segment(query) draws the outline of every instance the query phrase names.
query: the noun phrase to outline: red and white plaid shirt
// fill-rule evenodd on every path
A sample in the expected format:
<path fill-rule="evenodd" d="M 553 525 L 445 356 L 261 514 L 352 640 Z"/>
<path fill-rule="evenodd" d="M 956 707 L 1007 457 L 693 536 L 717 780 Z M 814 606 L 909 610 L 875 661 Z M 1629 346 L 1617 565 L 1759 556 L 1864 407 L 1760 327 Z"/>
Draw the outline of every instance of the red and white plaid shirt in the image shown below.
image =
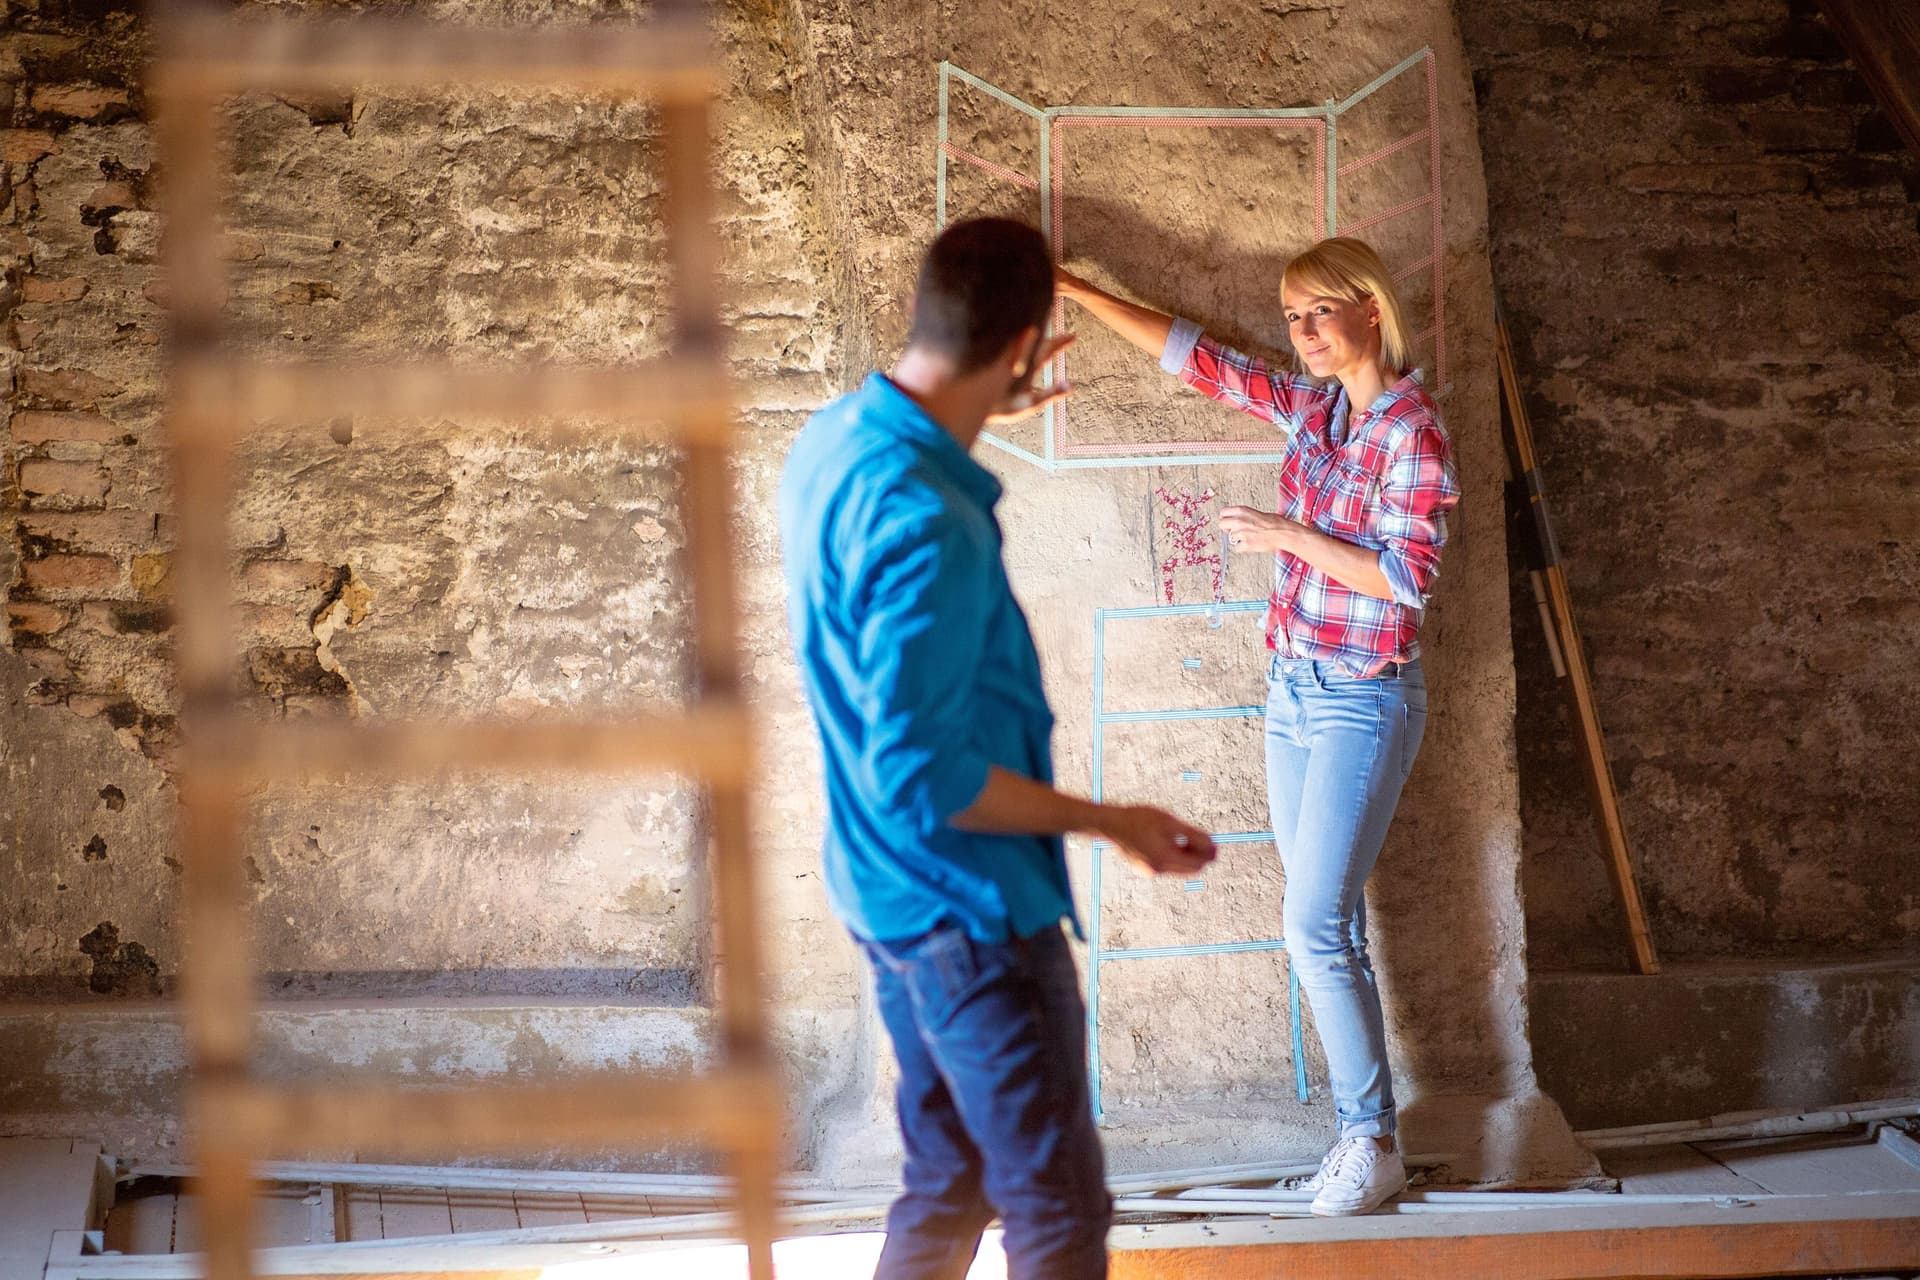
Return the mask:
<path fill-rule="evenodd" d="M 1290 553 L 1278 553 L 1266 629 L 1268 647 L 1285 656 L 1331 661 L 1353 676 L 1373 676 L 1389 664 L 1419 657 L 1419 628 L 1447 535 L 1446 514 L 1461 498 L 1451 442 L 1417 370 L 1403 377 L 1351 422 L 1345 391 L 1337 381 L 1324 384 L 1303 375 L 1272 370 L 1261 360 L 1208 339 L 1192 321 L 1178 320 L 1162 356 L 1162 366 L 1205 394 L 1291 432 L 1277 481 L 1279 514 L 1347 542 L 1380 551 L 1380 566 L 1395 595 L 1391 601 L 1357 592 Z"/>

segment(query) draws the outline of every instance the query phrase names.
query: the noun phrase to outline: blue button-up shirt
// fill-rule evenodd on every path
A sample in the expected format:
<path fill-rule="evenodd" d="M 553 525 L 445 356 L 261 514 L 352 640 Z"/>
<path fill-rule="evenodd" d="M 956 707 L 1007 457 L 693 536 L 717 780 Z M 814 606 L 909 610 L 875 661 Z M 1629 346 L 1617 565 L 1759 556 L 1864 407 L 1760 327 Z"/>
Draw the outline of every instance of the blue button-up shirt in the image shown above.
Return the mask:
<path fill-rule="evenodd" d="M 854 935 L 873 941 L 904 941 L 950 921 L 986 943 L 1028 936 L 1074 915 L 1060 837 L 985 834 L 954 829 L 949 820 L 977 799 L 992 765 L 1051 784 L 1050 714 L 1031 632 L 1007 581 L 995 508 L 1000 483 L 890 380 L 878 374 L 815 414 L 795 441 L 784 470 L 778 502 L 793 640 L 823 744 L 828 807 L 824 860 L 829 902 Z"/>

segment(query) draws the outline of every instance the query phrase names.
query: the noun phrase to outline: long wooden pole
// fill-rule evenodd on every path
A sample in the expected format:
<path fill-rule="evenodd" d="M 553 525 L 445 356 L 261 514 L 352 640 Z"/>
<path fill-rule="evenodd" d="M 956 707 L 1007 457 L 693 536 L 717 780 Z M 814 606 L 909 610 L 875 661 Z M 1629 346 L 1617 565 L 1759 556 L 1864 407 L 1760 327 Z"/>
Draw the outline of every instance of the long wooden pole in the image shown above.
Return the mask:
<path fill-rule="evenodd" d="M 1584 649 L 1574 616 L 1570 592 L 1546 510 L 1533 439 L 1503 319 L 1497 325 L 1499 367 L 1511 431 L 1510 444 L 1532 514 L 1542 560 L 1536 582 L 1545 581 L 1549 644 L 1557 648 L 1578 730 L 1578 742 L 1597 826 L 1607 853 L 1609 873 L 1627 922 L 1635 971 L 1655 975 L 1660 967 L 1635 875 Z"/>

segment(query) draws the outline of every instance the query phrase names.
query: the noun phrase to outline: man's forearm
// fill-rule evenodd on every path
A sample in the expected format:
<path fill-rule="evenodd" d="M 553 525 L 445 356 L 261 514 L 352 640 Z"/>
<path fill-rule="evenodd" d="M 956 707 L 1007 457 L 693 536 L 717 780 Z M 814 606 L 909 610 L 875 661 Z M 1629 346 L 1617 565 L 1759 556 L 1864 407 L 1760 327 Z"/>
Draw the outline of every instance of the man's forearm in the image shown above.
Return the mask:
<path fill-rule="evenodd" d="M 987 782 L 970 806 L 950 820 L 953 827 L 975 832 L 1009 834 L 1056 834 L 1093 830 L 1101 807 L 995 765 L 989 771 Z"/>

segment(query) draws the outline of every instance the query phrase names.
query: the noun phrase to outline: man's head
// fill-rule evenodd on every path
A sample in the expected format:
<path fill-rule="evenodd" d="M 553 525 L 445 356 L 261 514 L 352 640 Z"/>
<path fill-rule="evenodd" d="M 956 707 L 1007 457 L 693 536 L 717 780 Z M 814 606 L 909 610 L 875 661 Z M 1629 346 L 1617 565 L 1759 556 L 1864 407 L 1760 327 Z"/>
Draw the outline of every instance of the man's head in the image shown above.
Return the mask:
<path fill-rule="evenodd" d="M 977 218 L 948 226 L 927 250 L 920 269 L 907 345 L 952 360 L 954 375 L 965 376 L 1002 360 L 1016 343 L 1021 344 L 1015 364 L 1023 364 L 1035 337 L 1044 324 L 1053 295 L 1053 273 L 1045 242 L 1038 232 L 1022 222 L 1001 218 Z"/>

